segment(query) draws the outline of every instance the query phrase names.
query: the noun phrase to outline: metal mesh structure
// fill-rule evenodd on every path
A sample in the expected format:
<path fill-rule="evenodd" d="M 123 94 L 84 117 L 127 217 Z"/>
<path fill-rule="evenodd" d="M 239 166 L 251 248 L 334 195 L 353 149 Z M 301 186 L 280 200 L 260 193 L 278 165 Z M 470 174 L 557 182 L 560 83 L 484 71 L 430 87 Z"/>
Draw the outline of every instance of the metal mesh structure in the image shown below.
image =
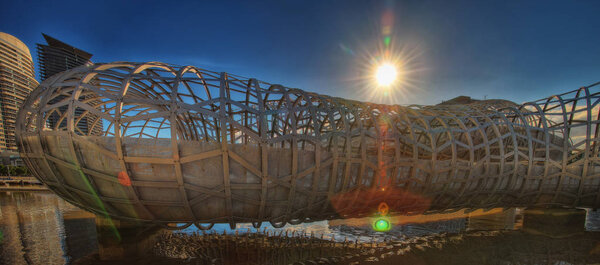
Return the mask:
<path fill-rule="evenodd" d="M 175 66 L 158 62 L 144 63 L 117 62 L 79 67 L 48 78 L 31 95 L 19 115 L 18 140 L 22 157 L 35 175 L 64 199 L 90 211 L 122 219 L 163 223 L 197 223 L 205 223 L 270 222 L 275 226 L 335 218 L 371 216 L 381 202 L 388 203 L 391 214 L 414 214 L 464 209 L 524 206 L 565 206 L 598 207 L 600 199 L 598 102 L 600 98 L 596 84 L 563 94 L 520 105 L 501 100 L 483 101 L 460 105 L 415 106 L 383 105 L 335 98 L 228 74 L 208 71 L 190 66 Z M 93 126 L 101 126 L 103 134 L 99 136 L 79 130 L 78 124 L 90 115 L 100 117 Z M 57 116 L 61 118 L 51 126 L 47 119 Z"/>

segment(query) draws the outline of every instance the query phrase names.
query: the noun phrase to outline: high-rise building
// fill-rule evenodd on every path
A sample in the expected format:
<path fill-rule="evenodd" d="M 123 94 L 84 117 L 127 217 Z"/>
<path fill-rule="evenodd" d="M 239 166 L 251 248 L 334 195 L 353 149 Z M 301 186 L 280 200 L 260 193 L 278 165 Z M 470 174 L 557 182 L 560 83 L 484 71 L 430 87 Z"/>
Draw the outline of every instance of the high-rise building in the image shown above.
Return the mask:
<path fill-rule="evenodd" d="M 47 44 L 37 44 L 38 58 L 38 64 L 40 71 L 40 76 L 42 81 L 58 73 L 83 65 L 92 63 L 90 59 L 93 55 L 80 49 L 74 47 L 61 41 L 42 33 Z M 82 135 L 99 135 L 103 131 L 101 120 L 95 115 L 89 113 L 85 113 L 79 109 L 75 111 L 75 116 L 79 117 L 83 116 L 76 125 L 77 129 L 76 132 Z M 65 126 L 66 120 L 61 118 L 59 114 L 53 112 L 47 121 L 46 126 L 52 128 Z M 57 103 L 63 99 L 58 97 L 51 100 Z M 59 109 L 63 114 L 67 108 L 65 105 L 63 109 Z M 93 101 L 87 104 L 100 103 Z"/>
<path fill-rule="evenodd" d="M 42 44 L 37 44 L 38 58 L 38 64 L 40 71 L 40 77 L 42 81 L 56 74 L 91 62 L 90 60 L 93 55 L 80 49 L 74 47 L 54 38 L 42 33 L 43 36 L 47 43 L 46 45 Z"/>
<path fill-rule="evenodd" d="M 30 51 L 26 45 L 14 36 L 0 32 L 0 127 L 0 151 L 17 151 L 17 145 L 15 137 L 16 120 L 17 112 L 30 92 L 40 84 L 35 79 L 34 67 Z"/>

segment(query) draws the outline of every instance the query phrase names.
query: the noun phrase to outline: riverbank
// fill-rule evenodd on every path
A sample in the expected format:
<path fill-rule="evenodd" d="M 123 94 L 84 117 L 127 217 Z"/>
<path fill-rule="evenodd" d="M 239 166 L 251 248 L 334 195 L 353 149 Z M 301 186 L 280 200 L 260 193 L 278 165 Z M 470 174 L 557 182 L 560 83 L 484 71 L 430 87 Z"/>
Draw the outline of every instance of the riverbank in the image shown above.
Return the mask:
<path fill-rule="evenodd" d="M 33 176 L 0 176 L 0 191 L 44 191 L 49 189 L 42 183 Z"/>
<path fill-rule="evenodd" d="M 121 264 L 125 265 L 186 264 L 459 264 L 600 264 L 600 212 L 588 211 L 585 223 L 577 222 L 578 230 L 565 229 L 571 222 L 552 222 L 559 233 L 553 233 L 548 225 L 525 214 L 533 214 L 525 210 L 511 209 L 503 211 L 492 209 L 487 211 L 488 215 L 480 215 L 477 210 L 466 215 L 424 216 L 418 220 L 413 217 L 394 216 L 394 225 L 390 231 L 383 233 L 373 231 L 369 219 L 350 219 L 313 222 L 276 228 L 264 223 L 258 231 L 249 224 L 239 224 L 235 230 L 230 229 L 228 224 L 215 224 L 210 232 L 204 232 L 192 226 L 178 231 L 163 231 L 156 234 L 154 243 L 146 244 L 141 249 L 146 254 L 137 256 L 131 255 L 119 260 L 101 261 L 99 257 L 99 245 L 106 233 L 97 233 L 97 217 L 66 202 L 51 192 L 18 192 L 0 192 L 0 264 L 90 264 L 94 265 Z M 125 233 L 120 235 L 129 238 Z"/>

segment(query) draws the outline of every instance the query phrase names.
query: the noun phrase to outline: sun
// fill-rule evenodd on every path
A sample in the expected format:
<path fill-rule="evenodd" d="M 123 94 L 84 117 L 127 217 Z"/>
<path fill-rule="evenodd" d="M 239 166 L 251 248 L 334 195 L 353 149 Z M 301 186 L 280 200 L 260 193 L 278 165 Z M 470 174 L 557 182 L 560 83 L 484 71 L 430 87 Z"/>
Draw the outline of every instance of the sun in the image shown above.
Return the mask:
<path fill-rule="evenodd" d="M 384 63 L 377 67 L 376 73 L 375 76 L 377 83 L 381 86 L 388 86 L 392 84 L 396 80 L 397 76 L 397 71 L 395 66 L 390 63 Z"/>
<path fill-rule="evenodd" d="M 361 50 L 355 53 L 352 51 L 351 55 L 356 57 L 356 63 L 352 67 L 352 74 L 349 74 L 348 82 L 349 86 L 356 89 L 358 98 L 375 103 L 396 104 L 406 104 L 410 102 L 414 99 L 414 95 L 421 89 L 421 79 L 426 69 L 421 58 L 423 51 L 421 47 L 410 44 L 405 44 L 398 46 L 383 44 L 373 47 L 372 42 L 367 42 L 360 46 Z"/>

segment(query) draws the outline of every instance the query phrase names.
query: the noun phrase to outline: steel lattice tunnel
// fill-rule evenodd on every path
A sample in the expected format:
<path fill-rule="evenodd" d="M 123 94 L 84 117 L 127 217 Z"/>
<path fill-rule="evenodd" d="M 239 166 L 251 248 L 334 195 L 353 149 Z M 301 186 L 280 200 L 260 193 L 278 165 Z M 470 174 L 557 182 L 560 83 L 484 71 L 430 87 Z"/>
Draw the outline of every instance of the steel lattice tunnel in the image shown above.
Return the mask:
<path fill-rule="evenodd" d="M 478 208 L 537 206 L 600 207 L 599 122 L 599 87 L 594 85 L 519 106 L 507 101 L 491 100 L 459 105 L 413 106 L 383 105 L 335 98 L 228 74 L 160 63 L 115 62 L 81 67 L 64 72 L 44 81 L 29 97 L 18 117 L 17 137 L 22 157 L 35 175 L 62 198 L 92 212 L 117 218 L 162 223 L 228 223 L 269 221 L 276 226 L 328 219 L 368 216 L 374 213 L 381 202 L 388 203 L 391 214 L 411 214 Z"/>

